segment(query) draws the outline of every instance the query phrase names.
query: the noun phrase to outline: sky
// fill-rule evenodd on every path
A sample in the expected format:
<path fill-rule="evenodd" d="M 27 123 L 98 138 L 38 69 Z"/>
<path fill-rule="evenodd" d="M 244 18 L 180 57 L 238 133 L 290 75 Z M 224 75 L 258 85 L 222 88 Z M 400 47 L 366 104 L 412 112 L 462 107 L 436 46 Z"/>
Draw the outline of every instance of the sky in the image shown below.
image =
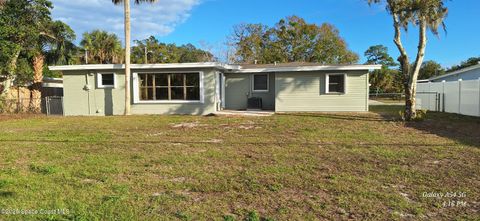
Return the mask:
<path fill-rule="evenodd" d="M 326 23 L 332 24 L 339 29 L 341 37 L 345 39 L 350 49 L 361 56 L 360 64 L 365 61 L 363 53 L 370 46 L 380 44 L 388 46 L 390 55 L 396 59 L 398 51 L 393 43 L 393 31 L 391 18 L 382 6 L 369 6 L 365 0 L 161 0 L 153 4 L 132 5 L 132 39 L 144 39 L 151 35 L 156 36 L 161 42 L 181 44 L 191 43 L 200 48 L 211 50 L 220 57 L 227 38 L 231 33 L 234 25 L 244 23 L 260 23 L 270 26 L 275 25 L 279 20 L 288 16 L 295 15 L 302 17 L 309 23 L 321 24 Z M 477 18 L 480 13 L 480 0 L 452 0 L 447 2 L 449 14 L 446 20 L 447 32 L 440 32 L 439 36 L 429 35 L 426 54 L 426 60 L 435 60 L 447 68 L 471 57 L 480 56 L 480 23 Z M 123 40 L 123 6 L 113 6 L 110 0 L 84 0 L 80 1 L 66 0 L 52 0 L 54 7 L 52 13 L 54 19 L 63 21 L 72 27 L 77 35 L 77 43 L 81 40 L 82 33 L 96 29 L 102 29 L 116 34 Z M 416 47 L 418 40 L 418 32 L 414 27 L 402 36 L 412 61 L 414 59 Z"/>

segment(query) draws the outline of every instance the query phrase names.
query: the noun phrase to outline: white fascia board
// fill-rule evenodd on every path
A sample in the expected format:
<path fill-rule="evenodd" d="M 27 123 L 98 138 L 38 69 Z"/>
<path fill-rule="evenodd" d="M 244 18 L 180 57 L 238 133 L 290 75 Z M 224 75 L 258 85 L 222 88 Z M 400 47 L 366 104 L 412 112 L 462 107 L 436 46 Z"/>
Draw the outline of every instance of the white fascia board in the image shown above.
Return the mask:
<path fill-rule="evenodd" d="M 179 63 L 157 64 L 132 64 L 130 69 L 157 69 L 180 68 L 215 68 L 228 70 L 229 69 L 237 69 L 240 67 L 236 65 L 228 65 L 216 62 L 205 62 L 203 63 Z M 121 64 L 93 64 L 89 65 L 76 65 L 54 66 L 49 66 L 50 71 L 61 71 L 84 70 L 121 70 L 125 68 L 125 65 Z"/>
<path fill-rule="evenodd" d="M 417 80 L 417 83 L 427 83 L 431 81 L 428 79 L 423 79 L 421 80 Z"/>
<path fill-rule="evenodd" d="M 47 77 L 43 77 L 43 81 L 45 82 L 46 81 L 53 81 L 51 82 L 55 81 L 56 83 L 56 81 L 61 82 L 63 81 L 63 78 L 59 78 Z"/>
<path fill-rule="evenodd" d="M 381 65 L 346 65 L 344 66 L 309 66 L 287 67 L 282 67 L 262 68 L 258 68 L 244 69 L 234 70 L 231 72 L 236 73 L 249 73 L 272 72 L 287 72 L 310 71 L 342 71 L 365 70 L 376 70 L 381 69 Z"/>
<path fill-rule="evenodd" d="M 206 62 L 204 63 L 180 63 L 158 64 L 132 64 L 130 69 L 152 69 L 197 68 L 216 68 L 233 73 L 249 73 L 272 72 L 285 72 L 308 71 L 316 71 L 321 70 L 329 71 L 358 70 L 374 70 L 381 69 L 381 65 L 353 65 L 309 66 L 285 67 L 256 68 L 248 68 L 244 69 L 239 65 L 232 65 L 215 62 Z M 85 70 L 120 70 L 124 69 L 124 64 L 92 64 L 90 65 L 77 65 L 55 66 L 49 66 L 49 69 L 53 71 L 62 71 Z"/>
<path fill-rule="evenodd" d="M 42 87 L 49 88 L 63 88 L 63 83 L 42 83 Z"/>
<path fill-rule="evenodd" d="M 450 76 L 459 74 L 473 70 L 478 69 L 480 69 L 480 64 L 476 64 L 478 65 L 475 65 L 461 69 L 456 71 L 439 76 L 434 77 L 427 79 L 430 80 L 435 80 L 443 78 Z"/>
<path fill-rule="evenodd" d="M 123 69 L 124 67 L 124 65 L 120 64 L 93 64 L 89 65 L 74 65 L 54 66 L 48 66 L 49 70 L 54 71 L 64 71 L 83 70 L 96 70 L 119 69 Z"/>

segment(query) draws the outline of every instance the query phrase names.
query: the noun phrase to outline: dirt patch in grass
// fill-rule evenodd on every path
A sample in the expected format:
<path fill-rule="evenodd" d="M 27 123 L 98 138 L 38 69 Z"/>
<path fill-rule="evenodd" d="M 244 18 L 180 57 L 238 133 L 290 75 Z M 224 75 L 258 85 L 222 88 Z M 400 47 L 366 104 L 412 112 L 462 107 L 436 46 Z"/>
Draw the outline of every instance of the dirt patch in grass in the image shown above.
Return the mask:
<path fill-rule="evenodd" d="M 184 123 L 177 123 L 179 124 L 172 123 L 170 124 L 172 128 L 187 128 L 202 127 L 206 125 L 203 125 L 198 122 L 186 122 Z"/>

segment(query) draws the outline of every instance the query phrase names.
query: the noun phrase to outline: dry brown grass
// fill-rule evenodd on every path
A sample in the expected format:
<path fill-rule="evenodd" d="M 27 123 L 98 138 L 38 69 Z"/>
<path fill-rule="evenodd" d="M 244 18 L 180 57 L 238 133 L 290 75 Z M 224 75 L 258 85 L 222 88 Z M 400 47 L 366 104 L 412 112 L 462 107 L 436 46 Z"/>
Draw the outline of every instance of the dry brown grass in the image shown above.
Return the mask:
<path fill-rule="evenodd" d="M 374 113 L 360 114 L 351 113 L 323 114 L 303 113 L 262 117 L 139 116 L 121 117 L 80 117 L 54 118 L 38 117 L 0 121 L 0 208 L 38 209 L 43 208 L 67 208 L 71 213 L 63 216 L 0 216 L 0 219 L 35 219 L 40 218 L 90 220 L 130 219 L 151 220 L 179 219 L 186 220 L 216 220 L 233 217 L 241 221 L 255 210 L 261 217 L 278 220 L 393 220 L 397 219 L 426 220 L 479 219 L 480 158 L 479 119 L 446 114 L 430 113 L 426 121 L 406 124 L 396 120 L 398 107 L 377 107 Z M 429 198 L 422 195 L 426 192 L 443 193 L 449 192 L 466 193 L 464 198 Z M 450 201 L 460 201 L 468 204 L 450 207 L 443 204 Z"/>

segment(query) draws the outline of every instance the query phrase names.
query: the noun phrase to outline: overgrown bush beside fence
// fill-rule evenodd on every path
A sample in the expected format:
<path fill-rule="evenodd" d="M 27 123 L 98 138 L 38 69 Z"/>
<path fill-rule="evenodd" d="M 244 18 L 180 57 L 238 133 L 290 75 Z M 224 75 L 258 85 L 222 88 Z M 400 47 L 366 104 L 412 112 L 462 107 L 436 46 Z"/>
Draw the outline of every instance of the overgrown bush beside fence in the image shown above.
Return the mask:
<path fill-rule="evenodd" d="M 0 113 L 41 113 L 44 109 L 44 99 L 40 98 L 32 98 L 32 91 L 27 87 L 18 87 L 10 87 L 8 91 L 6 91 L 2 94 L 0 94 Z"/>
<path fill-rule="evenodd" d="M 0 113 L 31 113 L 42 113 L 43 106 L 44 102 L 43 99 L 10 99 L 0 98 Z M 40 109 L 33 106 L 32 107 L 32 103 L 40 103 L 42 107 Z"/>

